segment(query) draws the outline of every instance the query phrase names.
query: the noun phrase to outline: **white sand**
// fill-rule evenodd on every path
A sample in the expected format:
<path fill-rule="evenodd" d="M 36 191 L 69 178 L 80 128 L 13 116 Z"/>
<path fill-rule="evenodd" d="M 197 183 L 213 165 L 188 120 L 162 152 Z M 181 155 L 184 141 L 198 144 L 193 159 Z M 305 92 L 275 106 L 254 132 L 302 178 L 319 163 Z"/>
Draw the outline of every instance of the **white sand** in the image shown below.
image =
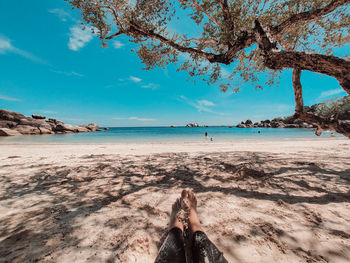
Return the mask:
<path fill-rule="evenodd" d="M 199 206 L 199 214 L 206 233 L 230 262 L 350 262 L 350 141 L 345 139 L 328 140 L 281 141 L 253 141 L 239 142 L 111 144 L 14 144 L 0 145 L 0 262 L 21 262 L 38 260 L 44 262 L 153 262 L 166 231 L 171 206 L 183 188 L 193 188 L 197 195 Z"/>

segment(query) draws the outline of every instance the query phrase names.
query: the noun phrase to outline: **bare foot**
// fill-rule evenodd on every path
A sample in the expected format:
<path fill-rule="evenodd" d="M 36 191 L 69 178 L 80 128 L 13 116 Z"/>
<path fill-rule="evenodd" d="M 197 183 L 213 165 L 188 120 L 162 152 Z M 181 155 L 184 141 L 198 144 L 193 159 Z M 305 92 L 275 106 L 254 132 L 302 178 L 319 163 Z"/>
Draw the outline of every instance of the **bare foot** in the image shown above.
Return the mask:
<path fill-rule="evenodd" d="M 185 203 L 189 211 L 188 212 L 188 220 L 189 226 L 192 232 L 193 233 L 197 231 L 202 231 L 202 230 L 198 216 L 197 211 L 197 200 L 194 194 L 193 190 L 183 190 L 181 195 L 184 203 Z"/>
<path fill-rule="evenodd" d="M 172 212 L 171 212 L 169 228 L 170 229 L 174 228 L 172 227 L 177 227 L 183 231 L 184 229 L 183 223 L 180 220 L 178 215 L 181 210 L 181 203 L 179 197 L 175 202 L 172 207 Z"/>

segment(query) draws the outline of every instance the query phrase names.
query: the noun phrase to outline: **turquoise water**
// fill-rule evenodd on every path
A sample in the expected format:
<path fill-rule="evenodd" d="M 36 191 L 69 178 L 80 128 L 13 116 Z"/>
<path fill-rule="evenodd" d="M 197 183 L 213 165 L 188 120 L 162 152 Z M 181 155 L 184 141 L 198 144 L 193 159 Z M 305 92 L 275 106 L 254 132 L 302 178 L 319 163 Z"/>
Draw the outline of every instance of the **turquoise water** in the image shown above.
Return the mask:
<path fill-rule="evenodd" d="M 291 129 L 257 128 L 202 127 L 193 128 L 183 127 L 114 127 L 107 131 L 59 135 L 16 136 L 12 137 L 0 137 L 0 143 L 103 143 L 142 142 L 184 142 L 207 141 L 211 138 L 215 141 L 251 140 L 263 139 L 268 140 L 279 140 L 308 139 L 320 140 L 330 137 L 330 132 L 324 132 L 321 137 L 317 137 L 312 130 L 306 129 Z M 204 136 L 205 132 L 208 132 L 208 138 Z M 337 134 L 338 139 L 343 137 Z"/>

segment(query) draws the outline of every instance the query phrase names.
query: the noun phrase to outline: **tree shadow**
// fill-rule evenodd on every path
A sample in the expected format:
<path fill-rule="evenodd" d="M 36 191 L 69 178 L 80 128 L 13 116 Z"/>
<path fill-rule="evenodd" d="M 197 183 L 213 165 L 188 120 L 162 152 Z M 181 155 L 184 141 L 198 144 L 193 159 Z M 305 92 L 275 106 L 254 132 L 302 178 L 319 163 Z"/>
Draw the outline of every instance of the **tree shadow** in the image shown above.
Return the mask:
<path fill-rule="evenodd" d="M 349 185 L 350 169 L 340 170 L 327 169 L 323 163 L 289 160 L 273 154 L 266 153 L 254 154 L 247 152 L 239 153 L 214 153 L 209 156 L 201 153 L 191 157 L 187 154 L 161 154 L 149 156 L 140 156 L 136 158 L 105 155 L 92 155 L 84 156 L 79 163 L 73 166 L 64 165 L 53 166 L 38 164 L 32 165 L 33 174 L 19 174 L 14 178 L 7 174 L 0 178 L 3 194 L 0 199 L 1 206 L 17 203 L 21 200 L 29 202 L 20 206 L 22 210 L 3 216 L 0 231 L 0 256 L 5 262 L 49 259 L 50 255 L 68 247 L 89 250 L 90 248 L 82 245 L 85 241 L 70 234 L 75 231 L 80 231 L 82 227 L 77 223 L 77 219 L 104 212 L 102 210 L 114 203 L 118 203 L 120 207 L 131 210 L 129 215 L 106 220 L 103 227 L 114 230 L 125 229 L 142 230 L 151 236 L 158 232 L 158 241 L 155 245 L 159 248 L 166 234 L 166 228 L 152 223 L 149 219 L 161 215 L 165 217 L 169 215 L 157 208 L 161 203 L 141 205 L 135 210 L 127 199 L 140 193 L 150 192 L 162 195 L 172 189 L 180 194 L 180 189 L 191 188 L 198 194 L 210 197 L 211 193 L 219 193 L 248 200 L 263 200 L 289 204 L 324 204 L 350 202 L 350 192 Z M 280 248 L 279 240 L 281 236 L 289 238 L 292 242 L 296 242 L 292 235 L 267 223 L 252 229 L 251 235 L 267 235 L 267 240 L 276 244 L 282 252 L 290 247 Z M 108 247 L 110 254 L 106 262 L 122 261 L 119 251 L 129 248 L 129 236 L 122 234 Z M 292 251 L 300 257 L 321 260 L 321 255 L 310 255 L 300 248 Z M 345 239 L 350 237 L 343 231 L 332 229 L 329 233 Z M 250 238 L 236 235 L 231 238 L 237 242 L 245 242 Z M 146 249 L 151 240 L 142 239 L 136 243 Z M 90 260 L 99 260 L 98 255 L 93 255 Z M 138 224 L 138 220 L 143 217 L 148 219 Z M 232 257 L 238 259 L 231 248 Z M 30 201 L 35 197 L 36 202 Z M 41 195 L 45 200 L 40 200 Z"/>

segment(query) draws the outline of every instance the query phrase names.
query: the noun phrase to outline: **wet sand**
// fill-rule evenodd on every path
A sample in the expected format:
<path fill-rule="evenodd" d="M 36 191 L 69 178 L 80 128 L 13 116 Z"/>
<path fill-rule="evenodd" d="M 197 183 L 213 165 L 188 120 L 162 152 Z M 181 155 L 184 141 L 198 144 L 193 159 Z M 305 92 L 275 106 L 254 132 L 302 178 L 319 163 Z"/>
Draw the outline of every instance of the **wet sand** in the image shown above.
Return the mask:
<path fill-rule="evenodd" d="M 171 206 L 184 188 L 193 188 L 198 198 L 198 211 L 204 229 L 209 237 L 224 253 L 229 262 L 350 262 L 350 141 L 345 139 L 323 140 L 283 141 L 252 141 L 240 142 L 105 144 L 14 144 L 0 145 L 0 262 L 153 262 L 167 230 Z"/>

